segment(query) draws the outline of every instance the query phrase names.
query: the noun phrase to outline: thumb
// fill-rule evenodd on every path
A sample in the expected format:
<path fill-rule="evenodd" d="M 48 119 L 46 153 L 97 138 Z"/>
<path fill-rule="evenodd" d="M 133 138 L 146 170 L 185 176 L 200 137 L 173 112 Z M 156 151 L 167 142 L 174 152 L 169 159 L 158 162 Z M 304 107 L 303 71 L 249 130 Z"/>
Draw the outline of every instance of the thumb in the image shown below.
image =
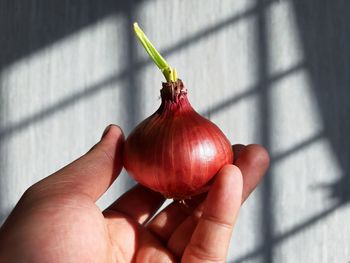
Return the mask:
<path fill-rule="evenodd" d="M 87 153 L 75 161 L 53 174 L 32 186 L 29 190 L 35 190 L 34 192 L 50 195 L 53 194 L 75 194 L 88 196 L 95 201 L 104 193 L 113 182 L 119 174 L 122 168 L 122 153 L 124 141 L 124 136 L 122 131 L 117 125 L 111 125 L 106 128 L 101 140 Z"/>

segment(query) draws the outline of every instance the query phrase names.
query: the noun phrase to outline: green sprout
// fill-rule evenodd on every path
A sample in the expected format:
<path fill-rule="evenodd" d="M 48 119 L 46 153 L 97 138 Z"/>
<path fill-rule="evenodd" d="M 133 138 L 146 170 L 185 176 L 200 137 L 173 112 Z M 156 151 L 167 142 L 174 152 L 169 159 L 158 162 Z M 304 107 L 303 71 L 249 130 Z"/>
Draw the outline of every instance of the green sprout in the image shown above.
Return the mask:
<path fill-rule="evenodd" d="M 171 68 L 165 60 L 152 44 L 140 27 L 139 27 L 137 23 L 133 23 L 135 33 L 137 37 L 151 58 L 163 74 L 167 82 L 175 82 L 177 79 L 177 73 L 175 68 Z"/>

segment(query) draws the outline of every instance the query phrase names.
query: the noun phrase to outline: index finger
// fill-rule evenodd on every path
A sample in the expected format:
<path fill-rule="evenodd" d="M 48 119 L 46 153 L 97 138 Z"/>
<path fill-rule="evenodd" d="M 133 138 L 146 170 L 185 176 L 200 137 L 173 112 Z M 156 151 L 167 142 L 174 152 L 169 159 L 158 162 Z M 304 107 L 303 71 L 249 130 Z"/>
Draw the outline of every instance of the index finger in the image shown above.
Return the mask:
<path fill-rule="evenodd" d="M 250 193 L 254 190 L 261 180 L 265 174 L 269 166 L 270 161 L 268 152 L 263 146 L 256 144 L 251 144 L 246 146 L 238 145 L 233 146 L 236 158 L 234 163 L 241 171 L 243 178 L 243 184 L 242 203 L 249 197 Z"/>

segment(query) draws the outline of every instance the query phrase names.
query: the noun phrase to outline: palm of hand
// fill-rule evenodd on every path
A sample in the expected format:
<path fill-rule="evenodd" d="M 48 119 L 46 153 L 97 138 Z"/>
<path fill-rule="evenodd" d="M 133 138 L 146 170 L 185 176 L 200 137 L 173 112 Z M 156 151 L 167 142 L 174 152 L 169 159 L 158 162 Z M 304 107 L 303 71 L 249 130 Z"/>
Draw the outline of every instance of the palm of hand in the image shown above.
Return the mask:
<path fill-rule="evenodd" d="M 236 166 L 226 166 L 217 175 L 208 195 L 197 196 L 183 204 L 175 201 L 154 217 L 153 216 L 165 200 L 162 196 L 139 185 L 128 191 L 103 212 L 94 203 L 102 195 L 115 179 L 121 170 L 121 150 L 124 139 L 121 131 L 113 125 L 106 135 L 93 149 L 76 161 L 28 189 L 0 230 L 0 262 L 175 262 L 181 259 L 185 262 L 224 262 L 234 224 L 241 202 L 245 200 L 264 174 L 268 166 L 268 156 L 262 147 L 255 145 L 244 147 L 239 145 L 235 146 Z"/>
<path fill-rule="evenodd" d="M 5 226 L 11 228 L 11 223 L 22 226 L 12 234 L 17 237 L 15 247 L 25 253 L 19 254 L 18 262 L 25 258 L 33 262 L 55 262 L 61 258 L 66 262 L 92 262 L 176 262 L 182 255 L 189 242 L 195 227 L 202 212 L 203 205 L 197 205 L 204 199 L 203 195 L 190 200 L 186 203 L 174 202 L 162 211 L 151 221 L 145 224 L 163 201 L 163 196 L 137 185 L 118 200 L 102 213 L 92 200 L 84 195 L 70 195 L 42 194 L 41 189 L 31 189 L 24 195 L 11 217 L 19 218 Z M 176 218 L 165 220 L 168 216 L 176 214 Z"/>

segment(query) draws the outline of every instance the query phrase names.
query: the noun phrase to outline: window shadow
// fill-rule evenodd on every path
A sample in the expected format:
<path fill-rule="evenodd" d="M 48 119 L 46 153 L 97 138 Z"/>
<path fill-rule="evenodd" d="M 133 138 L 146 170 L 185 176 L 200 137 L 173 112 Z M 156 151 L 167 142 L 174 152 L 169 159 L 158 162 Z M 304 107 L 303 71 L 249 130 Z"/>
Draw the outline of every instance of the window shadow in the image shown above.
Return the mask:
<path fill-rule="evenodd" d="M 0 39 L 0 71 L 10 64 L 31 54 L 65 37 L 73 34 L 83 28 L 97 22 L 107 16 L 122 14 L 126 17 L 127 28 L 136 20 L 133 9 L 143 0 L 123 1 L 116 1 L 112 0 L 102 1 L 83 0 L 73 1 L 60 1 L 48 0 L 44 2 L 35 0 L 24 1 L 14 0 L 5 0 L 0 3 Z M 127 105 L 134 105 L 130 110 L 126 129 L 130 130 L 136 123 L 141 112 L 136 106 L 141 105 L 137 90 L 138 84 L 136 71 L 141 69 L 151 61 L 147 60 L 136 61 L 135 50 L 135 38 L 130 29 L 123 38 L 126 42 L 127 52 L 129 58 L 128 63 L 122 71 L 103 80 L 68 96 L 56 102 L 48 107 L 8 126 L 0 125 L 0 161 L 2 169 L 2 173 L 6 173 L 6 151 L 3 146 L 5 141 L 12 135 L 21 131 L 36 123 L 53 116 L 61 110 L 73 105 L 80 100 L 93 96 L 107 88 L 113 88 L 111 84 L 122 80 L 126 83 L 122 91 L 123 96 Z M 181 40 L 166 50 L 161 51 L 165 56 L 187 47 L 225 28 L 230 25 L 238 22 L 246 17 L 254 15 L 256 10 L 253 8 L 220 21 Z M 6 97 L 3 86 L 0 92 L 0 101 Z M 126 178 L 125 188 L 129 188 L 134 183 Z M 0 119 L 6 111 L 0 108 Z M 1 185 L 7 185 L 5 177 Z M 275 1 L 267 1 L 267 5 Z M 4 105 L 2 102 L 0 107 Z"/>
<path fill-rule="evenodd" d="M 100 20 L 105 17 L 111 14 L 118 14 L 128 12 L 130 5 L 141 2 L 143 0 L 124 1 L 106 0 L 102 1 L 88 0 L 64 0 L 60 1 L 54 0 L 44 0 L 46 1 L 30 0 L 25 1 L 17 0 L 2 0 L 0 3 L 0 55 L 0 70 L 9 64 L 65 37 L 72 34 L 81 29 Z"/>
<path fill-rule="evenodd" d="M 201 115 L 209 117 L 218 114 L 226 109 L 243 100 L 247 99 L 252 96 L 257 96 L 262 86 L 261 82 L 247 88 L 242 92 L 229 97 L 222 100 L 218 103 L 201 112 Z M 300 63 L 293 66 L 288 69 L 271 76 L 271 75 L 266 78 L 265 88 L 269 89 L 274 83 L 295 73 L 305 68 L 305 63 Z"/>
<path fill-rule="evenodd" d="M 350 158 L 350 87 L 350 3 L 346 0 L 337 0 L 321 4 L 316 0 L 301 1 L 291 0 L 296 18 L 306 62 L 306 67 L 310 74 L 315 97 L 317 101 L 324 125 L 325 130 L 323 134 L 331 142 L 332 148 L 344 173 L 336 182 L 323 186 L 330 190 L 330 197 L 337 199 L 337 205 L 301 223 L 294 228 L 280 236 L 272 236 L 273 228 L 273 213 L 270 198 L 272 182 L 272 176 L 268 175 L 262 186 L 263 198 L 262 197 L 264 237 L 265 245 L 241 258 L 246 259 L 256 255 L 263 255 L 265 262 L 272 262 L 272 249 L 275 244 L 288 238 L 325 217 L 350 200 L 349 162 Z M 8 65 L 70 34 L 111 14 L 124 13 L 130 25 L 135 19 L 133 9 L 142 0 L 126 1 L 107 0 L 103 1 L 82 0 L 72 1 L 67 0 L 63 1 L 48 0 L 44 1 L 30 0 L 26 1 L 14 0 L 0 1 L 0 67 L 0 71 Z M 247 16 L 257 15 L 256 30 L 256 48 L 259 56 L 257 66 L 259 84 L 251 90 L 241 96 L 230 98 L 204 112 L 205 115 L 214 114 L 250 95 L 257 94 L 260 98 L 260 111 L 262 115 L 262 128 L 261 141 L 268 149 L 270 142 L 269 121 L 270 115 L 269 106 L 268 90 L 274 77 L 268 76 L 268 61 L 265 18 L 263 9 L 272 1 L 255 0 L 258 6 L 242 14 L 234 16 L 183 40 L 163 52 L 166 55 L 188 46 Z M 140 69 L 149 62 L 136 61 L 134 36 L 129 32 L 126 38 L 128 42 L 128 55 L 131 59 L 126 69 L 118 74 L 93 85 L 82 93 L 76 93 L 53 105 L 49 108 L 32 116 L 17 124 L 9 127 L 1 127 L 0 142 L 11 134 L 45 118 L 50 117 L 59 110 L 70 105 L 83 98 L 94 95 L 111 84 L 122 79 L 127 79 L 127 87 L 124 92 L 125 101 L 130 105 L 139 105 L 140 98 L 136 97 L 138 82 L 131 70 Z M 134 125 L 138 117 L 139 108 L 130 113 L 131 118 L 130 125 Z M 0 92 L 0 100 L 5 97 L 2 86 Z M 4 154 L 0 147 L 0 164 L 3 165 L 1 155 Z M 302 145 L 294 150 L 302 149 L 306 145 Z M 285 155 L 280 156 L 272 161 L 277 161 Z M 2 111 L 0 107 L 0 124 Z M 294 152 L 290 151 L 288 155 Z"/>
<path fill-rule="evenodd" d="M 48 0 L 44 2 L 35 0 L 24 1 L 14 0 L 5 0 L 0 2 L 0 29 L 2 33 L 0 37 L 0 71 L 10 64 L 31 54 L 65 37 L 73 34 L 83 28 L 97 22 L 107 16 L 123 14 L 129 27 L 136 19 L 134 15 L 134 9 L 143 0 L 123 1 L 114 1 L 110 0 L 104 1 L 81 0 L 77 1 L 60 1 Z M 111 84 L 123 80 L 126 84 L 122 91 L 127 105 L 140 105 L 140 99 L 137 91 L 138 83 L 136 71 L 141 69 L 151 61 L 147 60 L 136 61 L 135 50 L 135 38 L 130 29 L 123 38 L 127 42 L 128 64 L 122 71 L 71 95 L 64 98 L 44 109 L 10 125 L 0 125 L 0 161 L 2 169 L 2 173 L 6 173 L 6 152 L 2 146 L 10 136 L 25 129 L 31 125 L 53 116 L 61 110 L 74 104 L 82 99 L 93 96 L 107 88 L 113 88 Z M 181 40 L 165 50 L 160 51 L 166 56 L 191 45 L 224 29 L 228 26 L 255 14 L 256 10 L 252 8 L 240 13 L 236 14 L 213 25 L 205 28 Z M 133 107 L 129 114 L 128 129 L 135 125 L 141 110 Z M 1 87 L 0 94 L 0 100 L 6 99 L 5 87 Z M 0 121 L 5 110 L 0 108 Z M 268 5 L 276 0 L 271 0 L 264 3 Z M 134 183 L 128 182 L 126 187 Z M 0 184 L 6 185 L 6 180 Z M 1 108 L 5 103 L 1 103 Z"/>
<path fill-rule="evenodd" d="M 0 73 L 8 66 L 15 62 L 52 44 L 110 15 L 125 15 L 129 23 L 132 18 L 133 8 L 143 0 L 122 1 L 108 0 L 103 1 L 87 0 L 78 0 L 74 1 L 68 0 L 59 1 L 53 0 L 47 0 L 43 1 L 33 0 L 24 1 L 16 0 L 2 0 L 0 4 Z M 126 70 L 120 74 L 93 85 L 89 89 L 74 94 L 50 106 L 49 108 L 28 117 L 20 122 L 5 126 L 3 118 L 7 111 L 8 104 L 6 91 L 7 87 L 0 86 L 0 163 L 1 167 L 0 190 L 0 197 L 7 193 L 7 146 L 6 142 L 9 136 L 28 127 L 32 124 L 40 121 L 48 117 L 52 117 L 53 114 L 66 107 L 72 105 L 83 97 L 93 96 L 104 87 L 108 86 L 118 79 L 124 78 L 131 75 L 129 73 L 131 66 L 128 66 Z M 138 99 L 134 91 L 137 86 L 136 80 L 131 77 L 126 80 L 126 87 L 124 96 L 126 101 L 134 100 Z M 2 218 L 7 215 L 6 208 L 7 203 L 0 202 L 0 210 Z M 137 110 L 129 114 L 133 120 L 137 118 Z M 131 186 L 133 182 L 126 178 L 125 187 Z M 128 35 L 122 38 L 126 41 L 131 41 Z M 132 56 L 133 50 L 130 48 L 129 55 Z M 125 43 L 127 47 L 131 47 L 130 43 Z M 131 105 L 139 105 L 137 102 Z"/>
<path fill-rule="evenodd" d="M 271 84 L 269 80 L 269 66 L 270 68 L 268 40 L 267 37 L 268 30 L 266 9 L 264 8 L 266 0 L 256 0 L 255 2 L 257 9 L 255 24 L 255 38 L 256 62 L 257 82 L 259 83 L 258 90 L 258 95 L 259 99 L 258 106 L 260 114 L 260 123 L 259 134 L 257 134 L 262 145 L 265 146 L 268 151 L 270 151 L 271 139 L 271 110 L 270 108 L 271 102 L 269 94 L 269 88 Z M 273 188 L 273 174 L 269 170 L 263 180 L 260 186 L 261 194 L 260 215 L 261 213 L 261 227 L 262 239 L 261 241 L 264 245 L 261 251 L 261 261 L 268 263 L 273 262 L 273 248 L 274 220 L 274 214 L 272 202 Z"/>
<path fill-rule="evenodd" d="M 321 4 L 316 0 L 301 1 L 291 0 L 292 6 L 295 16 L 302 46 L 307 70 L 311 77 L 313 93 L 318 105 L 319 112 L 323 122 L 324 131 L 287 151 L 272 158 L 272 162 L 276 162 L 306 147 L 317 140 L 325 137 L 330 142 L 332 149 L 342 173 L 338 179 L 332 183 L 315 185 L 314 191 L 329 190 L 329 198 L 334 202 L 332 206 L 305 220 L 300 222 L 290 229 L 280 234 L 271 236 L 268 242 L 235 260 L 235 262 L 244 262 L 263 255 L 265 262 L 273 262 L 273 258 L 266 257 L 266 251 L 270 251 L 276 245 L 311 227 L 316 223 L 324 219 L 343 206 L 349 204 L 350 198 L 350 120 L 349 116 L 350 110 L 350 18 L 350 2 L 345 0 L 328 1 Z"/>
<path fill-rule="evenodd" d="M 0 71 L 8 65 L 61 39 L 111 14 L 117 15 L 122 13 L 126 18 L 127 28 L 135 21 L 134 8 L 143 0 L 123 1 L 115 1 L 109 0 L 101 2 L 91 1 L 58 1 L 50 0 L 43 2 L 32 0 L 23 3 L 18 0 L 1 1 L 0 16 L 0 29 L 4 34 L 0 35 Z M 68 96 L 56 102 L 48 107 L 17 122 L 6 126 L 0 126 L 0 163 L 2 163 L 2 172 L 4 172 L 5 162 L 3 157 L 6 153 L 2 150 L 1 146 L 10 136 L 23 130 L 30 126 L 54 115 L 63 109 L 73 105 L 80 100 L 94 96 L 108 88 L 114 88 L 111 84 L 123 80 L 126 84 L 122 91 L 127 105 L 135 105 L 129 109 L 129 118 L 126 129 L 128 130 L 135 125 L 141 111 L 134 106 L 140 105 L 137 89 L 139 87 L 136 72 L 151 62 L 147 60 L 136 61 L 135 52 L 136 45 L 134 35 L 130 29 L 124 37 L 126 44 L 129 60 L 125 68 L 118 73 Z M 203 29 L 181 40 L 165 50 L 160 51 L 166 56 L 187 47 L 225 28 L 230 25 L 255 14 L 256 10 L 252 8 L 223 20 L 209 27 Z M 4 88 L 0 92 L 0 100 L 5 99 Z M 276 0 L 266 1 L 267 6 Z M 0 108 L 0 118 L 5 111 Z"/>
<path fill-rule="evenodd" d="M 300 1 L 292 0 L 293 6 L 305 57 L 308 63 L 308 71 L 311 77 L 313 92 L 317 102 L 320 114 L 322 118 L 325 134 L 331 145 L 337 161 L 343 174 L 337 181 L 327 186 L 332 198 L 342 205 L 350 201 L 350 93 L 350 2 L 346 0 L 341 0 L 327 1 L 321 4 L 316 0 Z"/>
<path fill-rule="evenodd" d="M 283 234 L 274 235 L 271 239 L 269 244 L 263 244 L 257 248 L 250 252 L 234 260 L 235 263 L 243 263 L 247 261 L 265 254 L 266 249 L 277 245 L 283 242 L 288 239 L 312 226 L 316 223 L 322 220 L 337 210 L 341 205 L 334 205 L 315 215 L 298 224 L 290 229 L 282 233 Z M 270 262 L 274 262 L 272 257 Z"/>
<path fill-rule="evenodd" d="M 130 96 L 134 91 L 132 87 L 135 87 L 135 79 L 136 71 L 140 70 L 147 65 L 153 63 L 148 59 L 136 60 L 135 53 L 135 37 L 130 29 L 125 37 L 128 49 L 127 51 L 129 59 L 128 61 L 128 65 L 118 73 L 110 76 L 100 82 L 93 84 L 81 91 L 72 94 L 51 105 L 39 112 L 33 114 L 18 122 L 6 127 L 0 128 L 0 139 L 6 138 L 26 128 L 30 125 L 41 121 L 60 111 L 60 110 L 73 105 L 82 99 L 85 99 L 95 95 L 100 92 L 104 91 L 107 88 L 112 88 L 111 84 L 121 81 L 126 81 L 129 83 L 125 89 L 130 91 Z M 201 40 L 211 36 L 221 30 L 223 30 L 228 26 L 248 17 L 255 15 L 258 8 L 254 7 L 241 13 L 236 14 L 213 25 L 203 29 L 179 41 L 170 47 L 159 52 L 165 56 L 170 55 L 182 49 L 187 48 L 192 45 Z M 133 10 L 136 3 L 129 1 L 129 5 L 125 5 L 118 11 L 123 13 L 127 18 L 127 23 L 126 27 L 129 27 L 136 19 L 133 14 Z M 228 100 L 208 110 L 212 113 L 222 110 L 227 106 L 234 103 L 239 99 L 235 97 L 231 98 L 233 101 Z M 295 67 L 286 72 L 272 78 L 271 81 L 277 80 L 287 74 L 293 73 L 294 71 L 299 69 L 300 65 Z M 277 0 L 270 0 L 263 4 L 266 7 Z M 255 94 L 255 90 L 248 94 L 244 94 L 242 98 L 248 95 Z M 127 99 L 128 103 L 131 98 Z M 207 110 L 205 114 L 208 114 Z M 128 104 L 132 105 L 136 104 Z"/>

